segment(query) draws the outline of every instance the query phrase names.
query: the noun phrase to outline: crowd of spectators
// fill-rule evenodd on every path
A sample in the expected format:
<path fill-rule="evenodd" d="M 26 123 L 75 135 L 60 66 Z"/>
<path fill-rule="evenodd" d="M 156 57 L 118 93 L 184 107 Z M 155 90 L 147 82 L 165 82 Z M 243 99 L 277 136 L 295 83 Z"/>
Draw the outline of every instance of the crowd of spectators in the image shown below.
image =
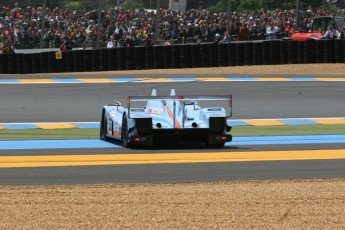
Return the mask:
<path fill-rule="evenodd" d="M 195 43 L 228 41 L 227 26 L 229 26 L 229 33 L 232 40 L 254 40 L 273 39 L 291 36 L 296 28 L 309 31 L 313 18 L 320 16 L 337 16 L 345 14 L 345 10 L 327 10 L 322 8 L 316 9 L 309 8 L 301 13 L 299 26 L 296 26 L 296 9 L 286 10 L 279 9 L 267 10 L 262 9 L 248 12 L 232 12 L 229 25 L 227 19 L 227 13 L 212 13 L 207 10 L 190 10 L 185 12 L 160 9 L 159 26 L 159 43 L 169 45 L 180 43 Z M 102 16 L 100 36 L 100 44 L 104 47 L 136 46 L 141 45 L 153 45 L 156 12 L 147 10 L 140 10 L 128 11 L 112 9 L 108 11 L 102 11 Z M 52 9 L 46 8 L 44 32 L 44 41 L 45 47 L 54 48 L 59 48 L 67 39 L 72 47 L 95 46 L 97 40 L 98 28 L 97 20 L 98 16 L 97 10 L 85 11 L 73 11 L 66 9 L 56 8 Z M 42 7 L 19 6 L 16 2 L 15 6 L 5 6 L 0 9 L 0 45 L 13 44 L 18 48 L 39 48 L 41 35 L 41 21 Z"/>

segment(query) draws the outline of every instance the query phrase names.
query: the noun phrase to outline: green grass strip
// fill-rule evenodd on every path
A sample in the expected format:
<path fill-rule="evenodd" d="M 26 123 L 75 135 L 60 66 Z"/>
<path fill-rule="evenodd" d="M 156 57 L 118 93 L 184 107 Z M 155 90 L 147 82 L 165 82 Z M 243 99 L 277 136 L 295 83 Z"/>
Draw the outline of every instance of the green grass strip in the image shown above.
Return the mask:
<path fill-rule="evenodd" d="M 239 126 L 233 127 L 231 133 L 235 136 L 259 136 L 282 135 L 300 135 L 333 134 L 345 134 L 345 125 L 297 125 L 295 126 Z M 0 130 L 0 140 L 33 140 L 56 139 L 92 139 L 99 138 L 99 129 L 55 129 L 51 130 L 37 129 L 27 129 L 25 130 Z"/>

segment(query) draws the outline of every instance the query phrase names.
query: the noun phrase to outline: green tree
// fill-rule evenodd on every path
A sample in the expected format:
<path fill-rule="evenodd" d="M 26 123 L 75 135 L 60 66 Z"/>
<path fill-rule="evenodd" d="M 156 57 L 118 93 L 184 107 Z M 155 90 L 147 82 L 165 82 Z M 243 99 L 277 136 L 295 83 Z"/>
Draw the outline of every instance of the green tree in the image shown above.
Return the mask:
<path fill-rule="evenodd" d="M 262 0 L 241 0 L 239 6 L 237 8 L 238 11 L 248 11 L 260 9 L 263 7 Z"/>

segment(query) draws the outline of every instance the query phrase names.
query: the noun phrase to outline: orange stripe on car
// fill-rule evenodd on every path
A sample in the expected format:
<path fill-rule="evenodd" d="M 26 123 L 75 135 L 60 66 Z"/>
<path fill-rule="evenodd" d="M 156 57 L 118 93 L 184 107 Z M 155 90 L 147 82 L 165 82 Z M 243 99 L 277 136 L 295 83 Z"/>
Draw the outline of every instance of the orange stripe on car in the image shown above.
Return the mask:
<path fill-rule="evenodd" d="M 169 117 L 173 119 L 173 114 L 171 110 L 166 106 L 164 107 L 169 116 Z M 181 128 L 181 127 L 178 121 L 177 120 L 176 118 L 175 120 L 175 124 L 176 128 Z"/>

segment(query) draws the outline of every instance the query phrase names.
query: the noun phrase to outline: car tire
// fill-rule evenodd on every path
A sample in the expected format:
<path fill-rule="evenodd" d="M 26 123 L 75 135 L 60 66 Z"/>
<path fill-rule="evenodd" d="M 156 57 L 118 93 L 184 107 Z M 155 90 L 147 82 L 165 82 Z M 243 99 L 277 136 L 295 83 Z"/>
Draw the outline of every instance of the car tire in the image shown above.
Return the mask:
<path fill-rule="evenodd" d="M 129 138 L 128 133 L 128 124 L 126 114 L 123 115 L 122 126 L 122 142 L 124 147 L 126 148 L 130 148 Z"/>
<path fill-rule="evenodd" d="M 102 118 L 100 126 L 100 139 L 104 141 L 108 141 L 109 139 L 106 135 L 107 126 L 107 122 L 105 110 L 103 108 L 102 114 Z"/>
<path fill-rule="evenodd" d="M 206 145 L 210 148 L 221 148 L 225 146 L 225 142 L 221 143 L 211 144 Z"/>

